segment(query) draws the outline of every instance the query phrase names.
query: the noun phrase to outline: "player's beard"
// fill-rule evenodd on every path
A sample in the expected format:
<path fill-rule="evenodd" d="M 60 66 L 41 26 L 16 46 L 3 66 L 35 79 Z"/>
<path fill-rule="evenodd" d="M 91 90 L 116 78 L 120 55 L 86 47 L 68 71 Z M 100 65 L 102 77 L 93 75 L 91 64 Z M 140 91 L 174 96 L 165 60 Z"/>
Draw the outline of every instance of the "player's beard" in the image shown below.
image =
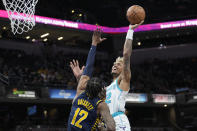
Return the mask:
<path fill-rule="evenodd" d="M 120 74 L 114 73 L 113 72 L 111 73 L 113 78 L 117 78 L 119 75 Z"/>

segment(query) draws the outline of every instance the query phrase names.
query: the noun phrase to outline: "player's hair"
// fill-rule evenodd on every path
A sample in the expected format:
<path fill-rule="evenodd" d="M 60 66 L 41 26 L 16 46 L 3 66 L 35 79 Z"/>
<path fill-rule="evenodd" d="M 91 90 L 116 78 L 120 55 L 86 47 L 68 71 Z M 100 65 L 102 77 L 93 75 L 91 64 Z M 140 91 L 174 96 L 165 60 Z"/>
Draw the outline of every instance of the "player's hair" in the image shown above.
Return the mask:
<path fill-rule="evenodd" d="M 116 62 L 120 62 L 123 63 L 123 57 L 118 57 L 117 59 L 116 57 Z"/>
<path fill-rule="evenodd" d="M 87 94 L 90 99 L 92 99 L 96 97 L 98 97 L 99 93 L 104 89 L 104 85 L 102 80 L 97 77 L 94 77 L 90 79 L 87 84 L 86 91 Z"/>

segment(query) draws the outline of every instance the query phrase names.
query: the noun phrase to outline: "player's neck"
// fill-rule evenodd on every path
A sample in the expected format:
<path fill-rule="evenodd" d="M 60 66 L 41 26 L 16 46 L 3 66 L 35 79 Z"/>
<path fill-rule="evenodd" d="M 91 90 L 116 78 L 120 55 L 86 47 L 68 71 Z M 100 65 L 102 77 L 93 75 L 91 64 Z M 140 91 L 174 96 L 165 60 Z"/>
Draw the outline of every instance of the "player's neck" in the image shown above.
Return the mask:
<path fill-rule="evenodd" d="M 118 75 L 113 75 L 113 81 L 115 81 L 118 77 Z"/>
<path fill-rule="evenodd" d="M 118 78 L 119 74 L 112 73 L 113 81 L 114 81 Z"/>

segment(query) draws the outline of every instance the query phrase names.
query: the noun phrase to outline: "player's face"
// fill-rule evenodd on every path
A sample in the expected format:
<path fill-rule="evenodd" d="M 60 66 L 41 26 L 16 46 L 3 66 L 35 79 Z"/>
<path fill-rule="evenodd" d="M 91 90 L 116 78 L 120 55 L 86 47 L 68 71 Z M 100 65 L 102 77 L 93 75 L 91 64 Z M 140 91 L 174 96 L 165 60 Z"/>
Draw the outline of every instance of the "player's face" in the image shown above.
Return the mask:
<path fill-rule="evenodd" d="M 118 75 L 122 72 L 123 64 L 122 62 L 118 61 L 114 62 L 114 65 L 112 67 L 112 72 L 110 73 L 114 74 L 117 74 Z"/>

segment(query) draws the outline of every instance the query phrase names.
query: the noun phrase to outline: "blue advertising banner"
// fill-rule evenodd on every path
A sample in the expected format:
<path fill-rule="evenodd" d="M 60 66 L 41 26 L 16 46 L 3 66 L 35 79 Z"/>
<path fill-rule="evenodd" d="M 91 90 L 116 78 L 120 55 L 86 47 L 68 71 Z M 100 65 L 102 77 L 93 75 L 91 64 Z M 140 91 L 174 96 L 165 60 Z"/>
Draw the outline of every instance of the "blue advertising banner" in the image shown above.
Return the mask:
<path fill-rule="evenodd" d="M 126 102 L 133 103 L 144 103 L 148 101 L 147 96 L 147 94 L 135 93 L 128 93 L 127 97 L 126 98 Z"/>
<path fill-rule="evenodd" d="M 57 89 L 49 89 L 49 92 L 50 98 L 54 98 L 59 99 L 57 98 L 62 99 L 73 99 L 74 98 L 76 94 L 76 90 L 71 90 Z"/>

